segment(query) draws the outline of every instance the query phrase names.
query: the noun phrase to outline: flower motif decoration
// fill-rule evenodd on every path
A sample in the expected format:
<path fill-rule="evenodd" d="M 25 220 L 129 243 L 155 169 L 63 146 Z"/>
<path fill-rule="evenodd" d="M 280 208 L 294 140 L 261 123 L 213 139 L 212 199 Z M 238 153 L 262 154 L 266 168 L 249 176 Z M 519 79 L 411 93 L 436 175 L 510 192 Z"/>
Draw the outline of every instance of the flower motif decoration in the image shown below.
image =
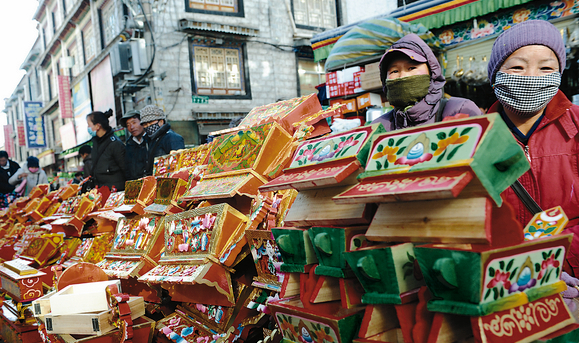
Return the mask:
<path fill-rule="evenodd" d="M 454 37 L 454 33 L 452 30 L 448 29 L 449 30 L 444 30 L 439 36 L 439 38 L 443 44 L 449 44 L 453 41 Z"/>
<path fill-rule="evenodd" d="M 492 288 L 502 283 L 505 288 L 508 289 L 511 287 L 511 283 L 509 280 L 510 272 L 502 272 L 499 270 L 497 270 L 493 279 L 487 284 L 487 288 Z"/>
<path fill-rule="evenodd" d="M 520 23 L 525 21 L 528 20 L 529 16 L 531 13 L 531 11 L 525 8 L 523 8 L 516 10 L 513 14 L 513 23 Z"/>
<path fill-rule="evenodd" d="M 557 268 L 560 266 L 560 262 L 557 260 L 555 260 L 555 255 L 550 255 L 546 260 L 542 261 L 541 265 L 541 269 L 538 275 L 537 279 L 542 279 L 546 274 L 549 268 L 550 267 Z"/>
<path fill-rule="evenodd" d="M 422 133 L 413 141 L 409 144 L 409 148 L 404 155 L 396 160 L 394 164 L 401 165 L 409 165 L 411 166 L 431 160 L 433 155 L 428 152 L 428 148 L 430 141 L 427 137 L 425 133 Z"/>
<path fill-rule="evenodd" d="M 384 157 L 382 156 L 386 156 L 386 160 L 390 163 L 394 163 L 396 160 L 396 154 L 399 149 L 399 147 L 395 147 L 385 146 L 387 147 L 383 147 L 383 150 L 376 153 L 372 156 L 372 159 L 378 159 Z"/>
<path fill-rule="evenodd" d="M 278 316 L 278 317 L 280 324 L 280 329 L 286 333 L 286 329 L 290 335 L 290 339 L 291 338 L 297 339 L 299 336 L 294 325 L 286 318 L 282 315 L 283 316 Z"/>
<path fill-rule="evenodd" d="M 445 152 L 447 148 L 451 145 L 457 145 L 465 143 L 468 140 L 469 136 L 467 135 L 459 136 L 458 132 L 455 132 L 447 138 L 441 139 L 437 144 L 437 148 L 433 155 L 438 156 Z"/>

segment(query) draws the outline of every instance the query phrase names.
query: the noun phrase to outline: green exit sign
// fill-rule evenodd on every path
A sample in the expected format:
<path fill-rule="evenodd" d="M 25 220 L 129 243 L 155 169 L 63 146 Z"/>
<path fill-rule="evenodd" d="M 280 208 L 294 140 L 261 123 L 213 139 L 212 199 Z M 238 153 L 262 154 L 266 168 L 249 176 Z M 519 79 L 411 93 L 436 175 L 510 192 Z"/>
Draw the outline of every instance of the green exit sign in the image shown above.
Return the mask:
<path fill-rule="evenodd" d="M 198 104 L 207 104 L 209 100 L 209 97 L 207 96 L 201 96 L 193 95 L 192 98 L 192 102 Z"/>

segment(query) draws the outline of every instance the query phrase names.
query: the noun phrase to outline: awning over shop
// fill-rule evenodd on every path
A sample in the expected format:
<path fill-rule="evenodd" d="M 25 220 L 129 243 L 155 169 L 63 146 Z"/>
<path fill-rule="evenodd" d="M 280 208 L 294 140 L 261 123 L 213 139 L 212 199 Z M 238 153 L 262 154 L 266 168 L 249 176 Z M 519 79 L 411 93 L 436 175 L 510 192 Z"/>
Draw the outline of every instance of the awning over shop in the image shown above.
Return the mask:
<path fill-rule="evenodd" d="M 424 26 L 406 23 L 393 18 L 380 18 L 367 20 L 353 28 L 340 38 L 333 47 L 330 55 L 327 59 L 325 66 L 326 71 L 331 71 L 347 65 L 366 60 L 374 56 L 381 56 L 385 50 L 400 38 L 410 33 L 414 33 L 420 36 L 427 44 L 433 48 L 440 48 L 440 41 L 429 31 Z"/>
<path fill-rule="evenodd" d="M 387 17 L 396 18 L 402 21 L 411 23 L 424 25 L 427 30 L 438 28 L 474 18 L 498 11 L 499 10 L 531 2 L 533 0 L 423 0 L 401 7 L 388 14 L 383 14 L 364 21 L 340 27 L 326 31 L 314 36 L 311 40 L 312 48 L 314 52 L 314 57 L 316 61 L 325 59 L 329 56 L 333 46 L 338 40 L 342 36 L 355 27 L 366 21 Z"/>

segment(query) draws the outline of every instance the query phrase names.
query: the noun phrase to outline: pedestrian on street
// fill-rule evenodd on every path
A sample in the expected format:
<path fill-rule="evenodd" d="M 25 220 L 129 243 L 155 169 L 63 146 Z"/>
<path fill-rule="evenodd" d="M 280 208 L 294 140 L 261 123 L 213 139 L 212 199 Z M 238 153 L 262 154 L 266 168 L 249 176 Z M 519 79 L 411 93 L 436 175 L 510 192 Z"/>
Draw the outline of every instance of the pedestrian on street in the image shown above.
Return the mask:
<path fill-rule="evenodd" d="M 112 190 L 113 186 L 118 191 L 124 190 L 125 182 L 125 146 L 115 135 L 109 123 L 109 118 L 113 115 L 113 111 L 110 109 L 104 113 L 97 111 L 87 115 L 88 131 L 92 138 L 93 147 L 92 152 L 92 157 L 93 167 L 90 175 L 94 178 L 95 186 L 107 186 Z"/>
<path fill-rule="evenodd" d="M 147 175 L 152 175 L 154 159 L 156 157 L 166 155 L 175 150 L 179 150 L 184 148 L 184 141 L 183 137 L 171 130 L 171 126 L 166 120 L 166 115 L 162 109 L 153 105 L 148 105 L 140 110 L 140 122 L 150 139 L 149 144 L 148 156 Z"/>
<path fill-rule="evenodd" d="M 149 137 L 145 132 L 144 128 L 141 124 L 139 111 L 128 111 L 121 119 L 121 125 L 126 128 L 130 134 L 126 142 L 126 164 L 127 180 L 135 180 L 147 176 Z"/>
<path fill-rule="evenodd" d="M 43 184 L 48 184 L 48 179 L 46 174 L 43 169 L 40 168 L 39 163 L 39 159 L 33 156 L 29 156 L 26 161 L 22 166 L 14 175 L 10 177 L 9 181 L 12 185 L 16 186 L 15 190 L 17 193 L 22 192 L 22 196 L 27 196 L 30 192 L 36 185 Z"/>
<path fill-rule="evenodd" d="M 93 166 L 92 161 L 92 157 L 91 155 L 92 149 L 90 145 L 83 145 L 79 150 L 79 154 L 83 160 L 83 164 L 82 173 L 83 177 L 86 178 L 90 176 L 92 169 Z"/>

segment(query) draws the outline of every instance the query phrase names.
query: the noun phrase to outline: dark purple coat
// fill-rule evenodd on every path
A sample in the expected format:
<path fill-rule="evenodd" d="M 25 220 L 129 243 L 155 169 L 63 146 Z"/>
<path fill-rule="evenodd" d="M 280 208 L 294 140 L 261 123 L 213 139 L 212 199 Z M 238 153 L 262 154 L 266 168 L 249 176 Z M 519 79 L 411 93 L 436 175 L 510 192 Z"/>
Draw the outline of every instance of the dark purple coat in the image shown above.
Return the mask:
<path fill-rule="evenodd" d="M 391 48 L 396 49 L 404 48 L 412 50 L 425 57 L 430 70 L 431 80 L 428 94 L 419 102 L 405 112 L 401 109 L 395 109 L 374 120 L 372 123 L 382 123 L 387 131 L 389 131 L 426 124 L 434 123 L 443 93 L 443 88 L 445 83 L 445 79 L 442 73 L 442 69 L 436 57 L 430 48 L 420 37 L 415 34 L 408 34 L 392 45 Z M 476 104 L 470 100 L 456 97 L 452 97 L 448 101 L 445 106 L 442 113 L 442 118 L 453 116 L 459 113 L 468 114 L 470 117 L 483 114 Z M 385 81 L 386 77 L 386 66 L 383 66 L 381 60 L 380 69 L 381 79 L 384 86 L 384 92 L 386 93 Z"/>

